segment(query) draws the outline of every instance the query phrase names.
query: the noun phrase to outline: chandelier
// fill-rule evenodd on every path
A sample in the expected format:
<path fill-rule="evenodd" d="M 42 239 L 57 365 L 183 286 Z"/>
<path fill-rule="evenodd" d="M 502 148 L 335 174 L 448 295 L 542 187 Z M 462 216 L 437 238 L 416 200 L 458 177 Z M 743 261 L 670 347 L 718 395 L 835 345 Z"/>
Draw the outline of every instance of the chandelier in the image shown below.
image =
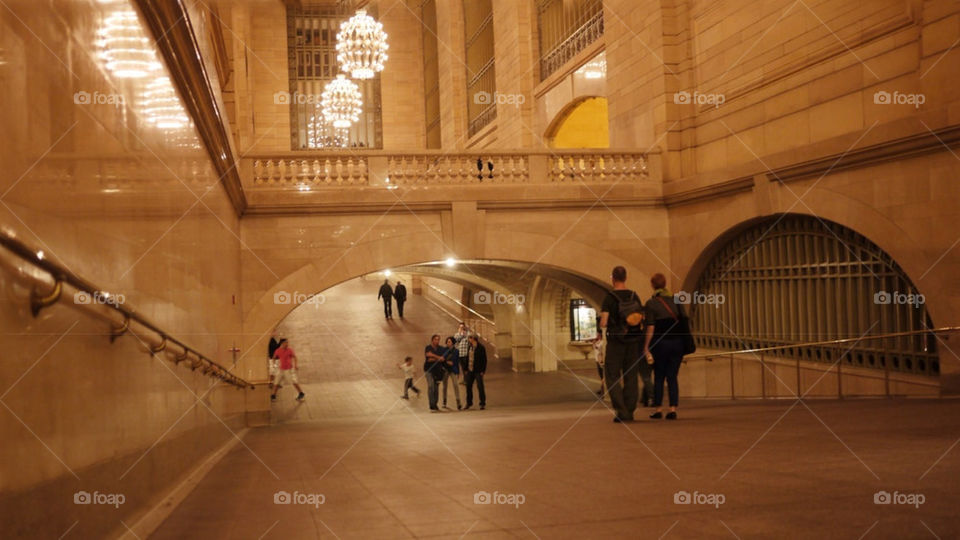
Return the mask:
<path fill-rule="evenodd" d="M 327 83 L 321 95 L 322 113 L 326 121 L 335 127 L 343 129 L 348 128 L 359 119 L 362 103 L 362 97 L 357 85 L 342 74 L 338 74 L 336 79 Z"/>
<path fill-rule="evenodd" d="M 346 147 L 349 139 L 349 128 L 333 128 L 325 122 L 321 111 L 316 111 L 309 122 L 308 127 L 307 146 L 313 148 Z"/>
<path fill-rule="evenodd" d="M 187 125 L 189 120 L 168 77 L 159 77 L 148 83 L 143 94 L 143 112 L 149 122 L 159 128 L 166 129 L 178 129 Z"/>
<path fill-rule="evenodd" d="M 340 24 L 340 30 L 337 35 L 337 60 L 342 70 L 348 72 L 354 79 L 370 79 L 384 68 L 383 64 L 388 58 L 386 52 L 388 48 L 387 35 L 382 29 L 382 24 L 367 15 L 365 9 L 360 9 L 352 18 Z"/>
<path fill-rule="evenodd" d="M 112 72 L 117 78 L 142 78 L 147 76 L 153 71 L 160 69 L 161 65 L 157 60 L 149 40 L 144 35 L 136 13 L 131 10 L 121 10 L 113 13 L 107 17 L 98 31 L 98 38 L 96 45 L 100 49 L 99 56 L 103 59 L 108 70 Z"/>

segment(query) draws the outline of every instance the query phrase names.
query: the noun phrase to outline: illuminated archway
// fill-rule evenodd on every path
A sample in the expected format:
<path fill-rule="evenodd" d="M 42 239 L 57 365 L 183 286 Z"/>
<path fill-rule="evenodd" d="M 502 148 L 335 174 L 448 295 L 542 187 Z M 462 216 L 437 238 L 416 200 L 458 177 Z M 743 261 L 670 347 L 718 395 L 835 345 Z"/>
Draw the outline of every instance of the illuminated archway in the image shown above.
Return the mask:
<path fill-rule="evenodd" d="M 576 101 L 572 103 L 559 113 L 548 130 L 546 139 L 549 147 L 554 148 L 609 148 L 609 134 L 608 105 L 607 98 L 593 96 Z"/>

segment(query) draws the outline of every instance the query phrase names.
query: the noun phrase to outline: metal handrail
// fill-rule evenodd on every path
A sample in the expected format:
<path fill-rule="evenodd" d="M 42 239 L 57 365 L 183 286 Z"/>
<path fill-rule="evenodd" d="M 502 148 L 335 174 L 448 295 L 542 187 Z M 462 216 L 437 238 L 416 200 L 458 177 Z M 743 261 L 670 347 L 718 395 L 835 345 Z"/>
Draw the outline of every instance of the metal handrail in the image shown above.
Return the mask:
<path fill-rule="evenodd" d="M 469 307 L 451 296 L 445 291 L 433 285 L 428 283 L 427 285 L 438 293 L 452 301 L 476 316 L 480 319 L 488 323 L 493 326 L 497 326 L 495 322 Z"/>
<path fill-rule="evenodd" d="M 28 263 L 48 273 L 54 282 L 53 291 L 43 296 L 34 288 L 31 294 L 31 311 L 36 317 L 41 310 L 57 302 L 61 297 L 63 284 L 67 284 L 79 291 L 95 297 L 110 297 L 109 293 L 70 271 L 62 265 L 45 257 L 42 251 L 32 248 L 17 238 L 13 232 L 5 230 L 0 232 L 0 245 Z M 114 310 L 123 316 L 123 325 L 119 328 L 112 329 L 111 342 L 128 331 L 131 320 L 158 335 L 160 339 L 156 347 L 148 345 L 151 355 L 162 351 L 172 344 L 181 349 L 181 353 L 175 355 L 177 363 L 187 360 L 191 354 L 197 358 L 197 362 L 191 362 L 192 370 L 203 366 L 203 373 L 240 388 L 254 388 L 250 383 L 234 374 L 230 370 L 174 337 L 133 309 L 117 302 L 98 304 Z"/>
<path fill-rule="evenodd" d="M 806 347 L 813 347 L 831 345 L 839 345 L 877 339 L 884 339 L 914 335 L 943 333 L 960 331 L 960 326 L 954 326 L 929 329 L 908 331 L 841 339 L 822 341 L 810 342 L 750 349 L 745 349 L 734 351 L 720 351 L 716 353 L 711 353 L 695 354 L 684 357 L 684 360 L 698 359 L 710 357 L 723 356 L 734 354 L 741 354 L 760 353 Z"/>

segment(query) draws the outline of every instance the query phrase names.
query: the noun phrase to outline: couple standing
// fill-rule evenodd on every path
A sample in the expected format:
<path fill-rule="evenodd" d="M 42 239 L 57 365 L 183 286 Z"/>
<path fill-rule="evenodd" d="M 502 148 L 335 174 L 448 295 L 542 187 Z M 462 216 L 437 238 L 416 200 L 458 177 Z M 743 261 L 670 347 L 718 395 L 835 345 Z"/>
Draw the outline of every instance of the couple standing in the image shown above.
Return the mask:
<path fill-rule="evenodd" d="M 666 278 L 660 273 L 653 275 L 650 283 L 655 292 L 645 305 L 641 304 L 637 294 L 626 287 L 626 268 L 617 265 L 612 272 L 613 291 L 609 292 L 601 307 L 601 328 L 606 330 L 607 344 L 604 365 L 604 380 L 616 415 L 613 422 L 633 421 L 638 399 L 638 375 L 640 362 L 648 362 L 654 366 L 654 406 L 658 409 L 649 417 L 653 419 L 663 418 L 662 406 L 664 381 L 668 386 L 670 410 L 665 417 L 670 420 L 676 419 L 679 393 L 677 376 L 682 362 L 685 346 L 681 322 L 686 316 L 666 287 Z"/>

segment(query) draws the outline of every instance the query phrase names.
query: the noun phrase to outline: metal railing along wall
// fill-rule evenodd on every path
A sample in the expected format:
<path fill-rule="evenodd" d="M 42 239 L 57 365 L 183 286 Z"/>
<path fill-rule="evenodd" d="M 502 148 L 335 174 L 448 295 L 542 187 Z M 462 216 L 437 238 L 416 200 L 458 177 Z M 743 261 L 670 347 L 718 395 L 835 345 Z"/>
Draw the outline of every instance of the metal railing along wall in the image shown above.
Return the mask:
<path fill-rule="evenodd" d="M 480 337 L 480 339 L 489 342 L 493 342 L 496 331 L 496 323 L 492 320 L 479 313 L 452 296 L 445 291 L 433 285 L 428 283 L 427 286 L 438 294 L 446 298 L 468 312 L 471 316 L 463 317 L 462 319 L 469 329 Z"/>
<path fill-rule="evenodd" d="M 796 395 L 804 395 L 802 370 L 814 370 L 836 374 L 837 390 L 837 397 L 841 398 L 845 396 L 843 384 L 844 368 L 856 370 L 856 378 L 860 379 L 871 378 L 884 380 L 884 396 L 891 397 L 891 370 L 889 366 L 884 366 L 882 374 L 872 375 L 868 371 L 882 371 L 878 369 L 854 366 L 843 361 L 852 347 L 864 341 L 878 340 L 917 335 L 933 336 L 960 332 L 960 327 L 942 327 L 927 330 L 900 332 L 861 337 L 793 344 L 789 345 L 694 354 L 684 357 L 684 363 L 697 362 L 712 362 L 718 359 L 725 359 L 729 364 L 729 394 L 731 399 L 737 399 L 738 395 L 736 386 L 737 374 L 737 362 L 756 362 L 760 364 L 760 396 L 751 396 L 765 398 L 772 397 L 767 388 L 767 373 L 770 365 L 784 365 L 791 364 L 795 370 Z M 800 357 L 790 358 L 769 355 L 788 350 L 802 349 L 811 347 L 835 349 L 834 362 L 830 364 L 811 362 Z M 916 376 L 905 384 L 933 387 L 939 387 L 939 383 L 933 380 L 925 381 Z M 897 371 L 892 372 L 898 375 L 907 375 Z"/>
<path fill-rule="evenodd" d="M 35 317 L 44 309 L 53 305 L 63 298 L 65 287 L 69 287 L 79 293 L 85 293 L 88 298 L 102 300 L 85 304 L 76 304 L 82 308 L 86 308 L 90 314 L 111 322 L 111 343 L 124 334 L 131 333 L 148 348 L 151 355 L 170 353 L 175 364 L 185 362 L 194 370 L 200 369 L 203 374 L 240 388 L 254 388 L 249 382 L 233 374 L 230 370 L 169 334 L 125 304 L 109 300 L 117 297 L 73 273 L 61 265 L 46 258 L 43 251 L 32 248 L 20 240 L 12 232 L 2 231 L 0 235 L 0 246 L 42 273 L 30 272 L 20 266 L 12 266 L 16 278 L 29 283 L 31 289 L 30 298 L 31 311 Z M 0 257 L 0 265 L 10 266 L 10 261 Z M 147 332 L 133 332 L 134 324 Z M 156 334 L 153 340 L 147 333 Z M 41 290 L 44 286 L 48 287 L 47 291 Z"/>

